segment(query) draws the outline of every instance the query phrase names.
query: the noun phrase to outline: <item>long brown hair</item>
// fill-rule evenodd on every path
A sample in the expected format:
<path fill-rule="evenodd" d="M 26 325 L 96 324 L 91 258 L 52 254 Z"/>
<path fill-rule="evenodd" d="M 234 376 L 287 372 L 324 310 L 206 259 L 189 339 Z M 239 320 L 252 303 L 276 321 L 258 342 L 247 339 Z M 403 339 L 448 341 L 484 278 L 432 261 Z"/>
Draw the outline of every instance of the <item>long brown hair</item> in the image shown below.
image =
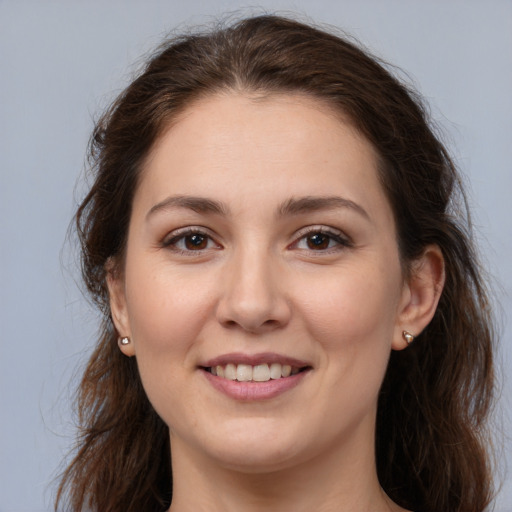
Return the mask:
<path fill-rule="evenodd" d="M 415 94 L 374 58 L 344 38 L 295 21 L 274 16 L 258 16 L 209 31 L 168 40 L 148 62 L 145 68 L 98 122 L 91 140 L 90 155 L 95 181 L 76 213 L 76 225 L 82 249 L 82 275 L 89 291 L 104 315 L 99 340 L 83 376 L 78 395 L 79 436 L 74 458 L 62 476 L 55 507 L 66 503 L 65 510 L 131 511 L 166 510 L 173 496 L 168 429 L 152 408 L 141 385 L 135 360 L 120 353 L 109 310 L 106 277 L 108 262 L 122 261 L 133 198 L 143 163 L 159 135 L 194 99 L 221 90 L 260 92 L 300 92 L 323 100 L 345 115 L 375 147 L 380 157 L 379 175 L 395 216 L 399 247 L 404 269 L 431 243 L 442 249 L 446 267 L 446 286 L 433 320 L 408 349 L 392 354 L 379 398 L 376 434 L 376 454 L 378 474 L 382 487 L 397 504 L 417 512 L 482 512 L 490 503 L 492 492 L 486 423 L 493 396 L 492 316 L 474 249 L 459 176 L 449 155 L 431 128 L 425 108 Z"/>

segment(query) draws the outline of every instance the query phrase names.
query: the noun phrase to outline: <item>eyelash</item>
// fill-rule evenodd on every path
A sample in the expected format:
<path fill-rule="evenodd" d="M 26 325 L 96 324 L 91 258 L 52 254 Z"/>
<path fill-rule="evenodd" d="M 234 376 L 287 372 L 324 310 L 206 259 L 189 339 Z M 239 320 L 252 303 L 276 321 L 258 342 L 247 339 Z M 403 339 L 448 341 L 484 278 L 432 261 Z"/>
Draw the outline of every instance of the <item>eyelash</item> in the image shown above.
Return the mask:
<path fill-rule="evenodd" d="M 297 235 L 297 239 L 288 246 L 288 248 L 321 253 L 325 254 L 338 251 L 344 248 L 349 248 L 353 246 L 352 241 L 345 235 L 340 232 L 321 226 L 310 226 L 300 231 Z M 167 238 L 163 241 L 162 246 L 170 249 L 180 254 L 188 256 L 199 255 L 212 247 L 207 247 L 212 243 L 216 245 L 216 249 L 222 248 L 204 228 L 196 227 L 189 227 L 177 231 L 173 233 L 171 238 Z M 320 235 L 327 238 L 328 244 L 327 248 L 315 249 L 308 247 L 298 247 L 301 242 L 307 243 L 307 238 L 315 235 Z M 206 241 L 207 246 L 196 250 L 188 248 L 183 248 L 178 246 L 179 243 L 186 243 L 188 238 L 194 236 L 201 237 L 202 241 Z M 336 246 L 329 247 L 333 241 Z"/>
<path fill-rule="evenodd" d="M 173 232 L 171 238 L 166 238 L 161 245 L 165 248 L 168 248 L 180 254 L 183 254 L 189 256 L 202 254 L 202 252 L 211 247 L 206 247 L 198 250 L 182 248 L 178 247 L 178 242 L 186 243 L 187 238 L 190 238 L 194 236 L 198 236 L 203 238 L 207 244 L 213 243 L 219 247 L 221 247 L 214 241 L 213 237 L 203 228 L 194 226 L 182 229 Z"/>
<path fill-rule="evenodd" d="M 288 247 L 311 252 L 317 252 L 323 254 L 339 251 L 345 248 L 349 248 L 353 246 L 352 241 L 340 231 L 328 228 L 324 226 L 310 226 L 300 231 L 297 235 L 297 240 Z M 309 247 L 302 248 L 297 246 L 303 241 L 307 244 L 308 237 L 312 238 L 314 235 L 320 235 L 327 238 L 329 246 L 331 242 L 335 242 L 334 246 L 321 249 L 313 249 Z"/>

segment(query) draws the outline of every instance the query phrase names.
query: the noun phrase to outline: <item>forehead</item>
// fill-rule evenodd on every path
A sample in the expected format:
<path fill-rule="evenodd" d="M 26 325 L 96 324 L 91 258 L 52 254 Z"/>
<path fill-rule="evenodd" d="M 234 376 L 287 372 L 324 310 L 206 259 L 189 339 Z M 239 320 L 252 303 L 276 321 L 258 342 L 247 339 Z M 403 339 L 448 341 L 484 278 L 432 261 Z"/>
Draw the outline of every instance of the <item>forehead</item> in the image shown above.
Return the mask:
<path fill-rule="evenodd" d="M 377 155 L 373 147 L 342 114 L 323 101 L 302 94 L 287 94 L 255 95 L 227 92 L 203 98 L 192 103 L 163 133 L 154 146 L 145 164 L 137 196 L 143 195 L 148 201 L 157 202 L 170 194 L 208 195 L 223 201 L 244 201 L 259 194 L 267 200 L 274 196 L 279 203 L 284 196 L 319 195 L 330 195 L 334 192 L 354 200 L 373 203 L 379 208 L 385 200 L 377 173 Z"/>
<path fill-rule="evenodd" d="M 164 152 L 166 147 L 178 156 L 185 144 L 187 150 L 194 146 L 198 151 L 192 153 L 188 153 L 188 157 L 201 156 L 208 150 L 220 151 L 227 148 L 233 141 L 232 147 L 245 143 L 257 150 L 265 149 L 269 156 L 272 150 L 284 149 L 289 145 L 300 142 L 304 143 L 310 140 L 312 135 L 317 135 L 314 144 L 318 144 L 318 138 L 324 138 L 324 150 L 340 132 L 350 135 L 352 144 L 356 143 L 364 151 L 371 153 L 370 158 L 378 158 L 373 147 L 355 127 L 348 115 L 336 108 L 325 100 L 303 93 L 274 93 L 238 92 L 226 90 L 200 97 L 189 104 L 165 126 L 152 148 L 146 160 L 147 165 L 155 156 Z M 305 144 L 304 151 L 308 151 L 310 144 Z"/>

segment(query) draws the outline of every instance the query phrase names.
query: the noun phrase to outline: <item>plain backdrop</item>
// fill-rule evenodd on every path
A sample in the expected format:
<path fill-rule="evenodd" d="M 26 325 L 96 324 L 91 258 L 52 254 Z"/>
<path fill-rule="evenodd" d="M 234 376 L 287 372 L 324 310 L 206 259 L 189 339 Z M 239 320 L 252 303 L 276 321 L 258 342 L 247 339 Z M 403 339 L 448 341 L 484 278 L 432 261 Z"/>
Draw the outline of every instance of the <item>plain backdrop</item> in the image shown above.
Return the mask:
<path fill-rule="evenodd" d="M 137 62 L 171 29 L 210 22 L 226 13 L 241 10 L 246 14 L 265 11 L 298 12 L 320 22 L 341 27 L 388 61 L 402 68 L 431 104 L 433 119 L 442 125 L 450 148 L 468 180 L 477 236 L 493 280 L 492 288 L 501 305 L 502 395 L 498 409 L 505 437 L 498 449 L 503 485 L 495 510 L 512 511 L 512 470 L 510 429 L 512 350 L 512 197 L 512 2 L 508 0 L 373 0 L 288 0 L 262 1 L 256 6 L 233 0 L 48 1 L 0 0 L 0 512 L 51 511 L 56 472 L 73 439 L 72 395 L 81 369 L 95 339 L 96 314 L 78 290 L 74 243 L 66 243 L 66 234 L 75 204 L 85 190 L 79 179 L 84 167 L 85 150 L 94 119 L 128 82 Z"/>

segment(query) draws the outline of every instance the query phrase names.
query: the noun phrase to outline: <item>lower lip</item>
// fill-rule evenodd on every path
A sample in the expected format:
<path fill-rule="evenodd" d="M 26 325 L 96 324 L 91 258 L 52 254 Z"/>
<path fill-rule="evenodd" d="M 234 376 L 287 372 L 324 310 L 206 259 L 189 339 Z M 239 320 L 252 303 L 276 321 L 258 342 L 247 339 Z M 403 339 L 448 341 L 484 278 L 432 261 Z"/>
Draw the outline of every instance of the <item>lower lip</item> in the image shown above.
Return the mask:
<path fill-rule="evenodd" d="M 262 382 L 243 382 L 235 381 L 215 376 L 206 370 L 202 370 L 209 383 L 216 389 L 231 398 L 242 401 L 254 401 L 270 399 L 276 397 L 297 386 L 309 372 L 309 369 L 288 377 Z"/>

